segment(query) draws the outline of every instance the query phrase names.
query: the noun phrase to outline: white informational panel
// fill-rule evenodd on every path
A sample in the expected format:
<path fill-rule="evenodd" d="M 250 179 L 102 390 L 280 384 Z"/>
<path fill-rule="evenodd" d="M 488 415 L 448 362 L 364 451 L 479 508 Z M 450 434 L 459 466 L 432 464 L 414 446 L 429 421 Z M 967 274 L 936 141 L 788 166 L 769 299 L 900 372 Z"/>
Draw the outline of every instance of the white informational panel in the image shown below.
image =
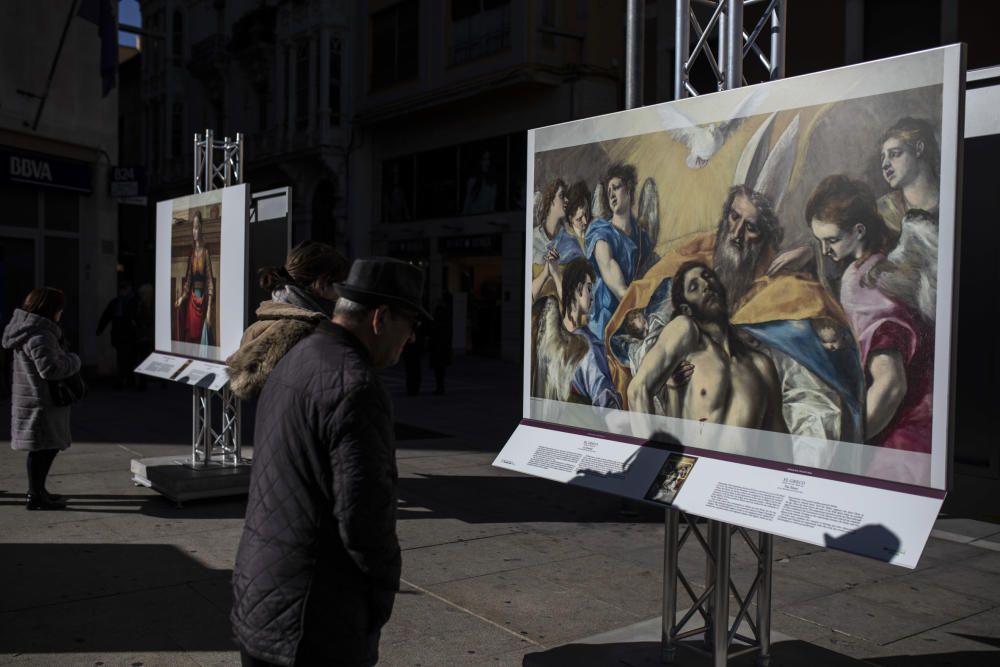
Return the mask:
<path fill-rule="evenodd" d="M 637 454 L 626 470 L 570 476 L 573 483 L 654 502 L 668 501 L 692 513 L 912 566 L 917 560 L 947 487 L 951 430 L 957 238 L 958 159 L 962 135 L 963 47 L 959 45 L 532 130 L 528 135 L 528 186 L 535 193 L 526 226 L 524 421 L 495 464 L 539 475 L 539 461 L 549 462 L 548 478 L 575 459 L 577 448 L 560 454 L 563 430 L 592 434 L 596 450 L 617 449 L 604 441 L 634 443 Z M 750 498 L 753 489 L 783 508 L 770 517 L 769 511 L 737 510 L 729 491 Z M 828 519 L 794 519 L 808 502 L 817 512 L 829 505 Z M 859 509 L 853 499 L 882 502 L 895 513 Z M 535 448 L 522 444 L 527 423 Z"/>
<path fill-rule="evenodd" d="M 135 372 L 162 379 L 218 391 L 222 389 L 228 381 L 228 367 L 222 363 L 209 362 L 190 358 L 161 353 L 153 353 L 136 368 Z"/>
<path fill-rule="evenodd" d="M 222 361 L 238 348 L 245 325 L 245 283 L 247 252 L 246 234 L 249 188 L 243 184 L 157 203 L 156 262 L 156 306 L 155 347 L 157 351 L 207 360 Z"/>
<path fill-rule="evenodd" d="M 687 449 L 681 454 L 653 443 L 622 439 L 575 429 L 557 428 L 525 420 L 515 431 L 495 461 L 496 466 L 560 482 L 670 506 L 690 514 L 827 547 L 843 550 L 911 568 L 916 566 L 943 501 L 944 492 L 890 484 L 871 485 L 855 480 L 834 479 L 809 469 L 759 466 L 756 461 L 721 458 L 714 452 Z"/>

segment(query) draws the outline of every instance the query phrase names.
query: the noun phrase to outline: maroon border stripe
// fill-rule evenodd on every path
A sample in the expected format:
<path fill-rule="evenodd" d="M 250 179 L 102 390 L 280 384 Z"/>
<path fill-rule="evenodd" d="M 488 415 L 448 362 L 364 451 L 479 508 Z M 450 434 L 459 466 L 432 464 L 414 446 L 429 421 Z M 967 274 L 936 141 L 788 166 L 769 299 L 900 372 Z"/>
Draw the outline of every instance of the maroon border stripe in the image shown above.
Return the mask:
<path fill-rule="evenodd" d="M 522 418 L 520 423 L 529 426 L 578 435 L 587 435 L 635 445 L 649 446 L 668 451 L 727 461 L 740 464 L 792 473 L 913 495 L 944 500 L 947 491 L 902 483 L 876 479 L 804 466 L 799 466 L 757 458 L 680 445 L 672 445 L 662 442 L 615 434 L 526 418 Z"/>

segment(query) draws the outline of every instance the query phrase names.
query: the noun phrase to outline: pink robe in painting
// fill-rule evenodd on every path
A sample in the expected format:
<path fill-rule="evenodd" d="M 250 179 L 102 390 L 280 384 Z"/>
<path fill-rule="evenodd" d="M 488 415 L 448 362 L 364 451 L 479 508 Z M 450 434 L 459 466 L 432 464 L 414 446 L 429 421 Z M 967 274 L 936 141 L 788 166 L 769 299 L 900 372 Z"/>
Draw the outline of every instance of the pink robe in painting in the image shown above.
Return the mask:
<path fill-rule="evenodd" d="M 860 263 L 853 263 L 845 270 L 841 285 L 841 303 L 848 316 L 859 347 L 862 367 L 867 371 L 870 355 L 879 350 L 896 349 L 901 356 L 906 373 L 907 392 L 893 419 L 885 429 L 868 442 L 885 448 L 931 454 L 931 441 L 933 378 L 933 332 L 917 315 L 915 311 L 888 296 L 865 279 L 871 269 L 885 257 L 877 252 Z M 919 484 L 929 483 L 929 457 L 921 457 L 901 470 L 898 461 L 889 470 L 887 457 L 876 456 L 868 472 L 871 476 Z"/>

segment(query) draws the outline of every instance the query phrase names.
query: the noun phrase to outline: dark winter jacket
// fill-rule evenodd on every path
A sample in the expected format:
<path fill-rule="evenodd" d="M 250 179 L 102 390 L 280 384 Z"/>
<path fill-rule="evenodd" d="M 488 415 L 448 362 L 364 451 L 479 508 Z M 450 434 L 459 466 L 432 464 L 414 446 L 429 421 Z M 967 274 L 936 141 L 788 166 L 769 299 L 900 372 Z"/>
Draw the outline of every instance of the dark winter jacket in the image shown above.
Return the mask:
<path fill-rule="evenodd" d="M 56 407 L 53 403 L 48 381 L 67 378 L 79 371 L 81 363 L 78 355 L 64 351 L 60 344 L 61 331 L 57 323 L 43 316 L 17 309 L 3 332 L 2 344 L 5 349 L 13 350 L 11 445 L 14 450 L 67 449 L 71 443 L 69 406 Z"/>
<path fill-rule="evenodd" d="M 231 617 L 237 638 L 252 656 L 279 664 L 370 665 L 377 661 L 380 629 L 389 618 L 400 577 L 400 552 L 395 530 L 397 473 L 390 400 L 362 343 L 343 327 L 325 321 L 279 361 L 259 396 L 254 455 L 245 524 L 237 554 L 233 577 L 234 601 Z"/>

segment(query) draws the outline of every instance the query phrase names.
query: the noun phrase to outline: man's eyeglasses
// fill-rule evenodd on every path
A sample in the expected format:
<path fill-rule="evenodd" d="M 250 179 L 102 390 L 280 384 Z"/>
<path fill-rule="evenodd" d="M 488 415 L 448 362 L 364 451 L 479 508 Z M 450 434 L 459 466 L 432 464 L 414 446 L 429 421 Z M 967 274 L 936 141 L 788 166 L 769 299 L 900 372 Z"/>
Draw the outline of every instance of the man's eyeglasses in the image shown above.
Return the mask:
<path fill-rule="evenodd" d="M 406 320 L 410 323 L 410 327 L 411 333 L 416 334 L 420 327 L 422 322 L 418 313 L 412 311 L 408 311 L 392 308 L 390 308 L 390 312 L 392 313 L 393 317 Z"/>

